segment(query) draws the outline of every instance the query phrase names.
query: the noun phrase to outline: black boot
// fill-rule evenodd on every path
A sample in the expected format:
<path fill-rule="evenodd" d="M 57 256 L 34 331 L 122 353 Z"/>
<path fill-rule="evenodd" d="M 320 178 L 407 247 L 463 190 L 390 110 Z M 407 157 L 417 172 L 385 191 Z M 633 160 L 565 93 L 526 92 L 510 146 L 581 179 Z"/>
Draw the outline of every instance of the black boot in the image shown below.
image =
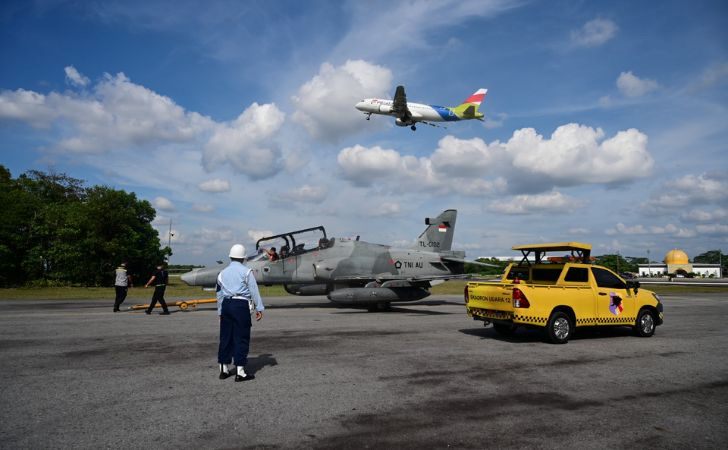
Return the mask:
<path fill-rule="evenodd" d="M 219 364 L 219 368 L 220 372 L 219 375 L 219 379 L 223 380 L 226 379 L 232 375 L 232 373 L 228 372 L 225 364 Z"/>
<path fill-rule="evenodd" d="M 244 367 L 242 366 L 237 366 L 236 370 L 235 381 L 236 382 L 240 382 L 255 379 L 254 375 L 246 373 Z"/>

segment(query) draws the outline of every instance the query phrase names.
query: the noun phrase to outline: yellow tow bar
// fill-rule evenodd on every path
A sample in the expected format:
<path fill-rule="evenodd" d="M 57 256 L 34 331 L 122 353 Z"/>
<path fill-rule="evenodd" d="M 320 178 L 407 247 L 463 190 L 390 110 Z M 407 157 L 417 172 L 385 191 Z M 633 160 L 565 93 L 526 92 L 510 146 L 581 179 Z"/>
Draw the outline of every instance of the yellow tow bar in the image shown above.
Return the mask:
<path fill-rule="evenodd" d="M 168 306 L 177 306 L 181 311 L 186 311 L 190 308 L 195 309 L 198 304 L 214 303 L 218 300 L 214 299 L 195 299 L 193 300 L 189 300 L 177 301 L 173 303 L 168 303 Z M 130 307 L 131 311 L 132 310 L 148 309 L 149 304 L 137 304 Z M 161 308 L 161 305 L 158 304 L 154 306 L 157 308 Z"/>

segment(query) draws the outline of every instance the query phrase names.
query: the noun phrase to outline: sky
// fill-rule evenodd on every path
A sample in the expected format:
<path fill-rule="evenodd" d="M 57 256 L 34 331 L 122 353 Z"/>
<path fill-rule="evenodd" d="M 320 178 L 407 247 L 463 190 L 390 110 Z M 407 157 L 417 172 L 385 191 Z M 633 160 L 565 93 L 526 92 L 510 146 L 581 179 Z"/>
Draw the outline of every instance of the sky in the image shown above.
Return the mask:
<path fill-rule="evenodd" d="M 430 218 L 449 208 L 459 210 L 453 248 L 467 251 L 467 258 L 513 255 L 513 245 L 570 240 L 591 243 L 595 255 L 617 253 L 660 261 L 673 247 L 685 250 L 691 258 L 709 250 L 728 251 L 728 4 L 724 1 L 511 1 L 507 0 L 369 1 L 5 1 L 0 4 L 0 162 L 16 177 L 29 170 L 64 173 L 93 185 L 103 185 L 135 193 L 155 206 L 161 244 L 167 245 L 171 223 L 172 264 L 208 264 L 225 257 L 232 243 L 243 243 L 250 250 L 260 237 L 324 224 L 330 236 L 401 246 L 412 246 Z M 449 123 L 446 128 L 421 125 L 414 132 L 385 116 L 366 117 L 353 106 L 364 97 L 391 98 L 397 85 L 405 85 L 409 101 L 455 106 L 481 87 L 489 91 L 480 109 L 486 120 Z"/>

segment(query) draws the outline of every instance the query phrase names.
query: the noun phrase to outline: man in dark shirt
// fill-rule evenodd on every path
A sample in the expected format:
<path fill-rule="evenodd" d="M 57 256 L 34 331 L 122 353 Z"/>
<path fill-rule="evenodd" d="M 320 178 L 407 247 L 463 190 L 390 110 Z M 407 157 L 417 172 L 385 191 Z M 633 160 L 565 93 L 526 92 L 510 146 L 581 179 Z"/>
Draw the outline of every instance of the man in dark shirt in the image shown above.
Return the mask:
<path fill-rule="evenodd" d="M 168 272 L 164 268 L 164 264 L 159 264 L 156 269 L 157 269 L 145 286 L 145 288 L 151 286 L 149 285 L 154 284 L 155 288 L 152 298 L 152 300 L 148 308 L 145 312 L 146 314 L 150 314 L 158 301 L 162 305 L 163 311 L 160 315 L 168 315 L 170 314 L 164 298 L 166 287 L 168 280 Z"/>

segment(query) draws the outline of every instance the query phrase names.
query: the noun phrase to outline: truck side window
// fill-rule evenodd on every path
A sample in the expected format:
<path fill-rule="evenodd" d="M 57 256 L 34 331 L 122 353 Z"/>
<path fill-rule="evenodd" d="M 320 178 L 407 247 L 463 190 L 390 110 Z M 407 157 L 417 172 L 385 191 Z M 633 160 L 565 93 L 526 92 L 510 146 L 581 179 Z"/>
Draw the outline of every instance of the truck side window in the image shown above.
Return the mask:
<path fill-rule="evenodd" d="M 593 267 L 592 270 L 598 287 L 620 289 L 626 289 L 625 283 L 615 275 L 608 271 L 600 268 Z"/>
<path fill-rule="evenodd" d="M 532 269 L 532 279 L 539 281 L 549 281 L 553 282 L 557 281 L 562 272 L 562 268 L 551 269 L 537 268 Z"/>
<path fill-rule="evenodd" d="M 589 282 L 588 275 L 588 268 L 583 268 L 571 267 L 568 271 L 564 279 L 565 282 Z"/>
<path fill-rule="evenodd" d="M 528 268 L 514 267 L 513 267 L 508 274 L 507 277 L 508 280 L 512 280 L 516 278 L 518 278 L 522 280 L 528 280 L 529 277 L 529 273 Z"/>

